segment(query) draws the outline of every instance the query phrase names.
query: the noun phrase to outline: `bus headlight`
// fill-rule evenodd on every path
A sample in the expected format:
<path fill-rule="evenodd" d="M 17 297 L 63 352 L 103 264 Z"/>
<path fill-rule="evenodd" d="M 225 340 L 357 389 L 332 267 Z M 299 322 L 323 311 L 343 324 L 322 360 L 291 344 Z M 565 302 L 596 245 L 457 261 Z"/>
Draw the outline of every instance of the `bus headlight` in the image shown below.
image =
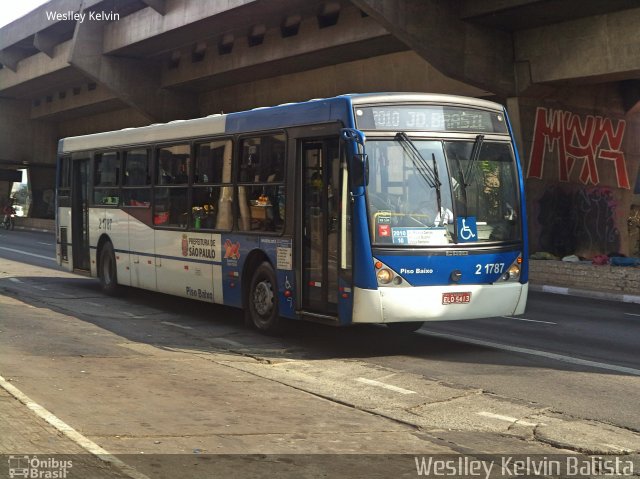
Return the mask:
<path fill-rule="evenodd" d="M 392 281 L 393 277 L 393 273 L 388 269 L 385 268 L 378 270 L 376 274 L 378 282 L 381 284 L 388 284 Z"/>
<path fill-rule="evenodd" d="M 521 270 L 519 265 L 517 261 L 513 263 L 501 277 L 502 282 L 503 281 L 515 281 L 519 280 Z"/>

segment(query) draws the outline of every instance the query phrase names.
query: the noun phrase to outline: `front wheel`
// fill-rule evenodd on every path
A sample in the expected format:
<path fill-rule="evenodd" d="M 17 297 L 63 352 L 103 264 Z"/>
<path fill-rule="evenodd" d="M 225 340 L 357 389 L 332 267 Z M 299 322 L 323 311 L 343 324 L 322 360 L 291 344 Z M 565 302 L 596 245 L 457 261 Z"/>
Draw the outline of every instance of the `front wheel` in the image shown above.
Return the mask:
<path fill-rule="evenodd" d="M 103 292 L 109 295 L 116 295 L 121 291 L 117 281 L 117 267 L 112 243 L 108 242 L 104 244 L 100 254 L 98 273 Z"/>
<path fill-rule="evenodd" d="M 253 275 L 248 288 L 245 314 L 248 323 L 253 325 L 260 331 L 269 334 L 274 334 L 280 331 L 282 326 L 282 322 L 279 314 L 277 293 L 278 295 L 276 274 L 269 262 L 263 262 L 256 269 Z"/>

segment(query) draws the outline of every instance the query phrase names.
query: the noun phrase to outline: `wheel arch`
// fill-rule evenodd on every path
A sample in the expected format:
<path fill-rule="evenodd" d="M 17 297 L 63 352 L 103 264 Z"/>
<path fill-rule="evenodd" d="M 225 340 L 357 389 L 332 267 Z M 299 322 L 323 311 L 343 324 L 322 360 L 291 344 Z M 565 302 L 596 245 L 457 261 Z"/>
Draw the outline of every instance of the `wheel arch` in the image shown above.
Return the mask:
<path fill-rule="evenodd" d="M 101 270 L 100 272 L 101 266 L 100 258 L 101 256 L 102 250 L 104 246 L 107 242 L 111 243 L 113 246 L 113 242 L 107 233 L 103 233 L 98 240 L 96 248 L 96 265 L 97 265 L 96 269 L 98 277 L 100 276 Z"/>
<path fill-rule="evenodd" d="M 260 264 L 266 262 L 270 264 L 273 269 L 273 265 L 266 254 L 261 249 L 254 249 L 249 254 L 244 263 L 241 279 L 242 295 L 242 302 L 243 308 L 247 308 L 248 295 L 248 291 L 253 274 Z"/>

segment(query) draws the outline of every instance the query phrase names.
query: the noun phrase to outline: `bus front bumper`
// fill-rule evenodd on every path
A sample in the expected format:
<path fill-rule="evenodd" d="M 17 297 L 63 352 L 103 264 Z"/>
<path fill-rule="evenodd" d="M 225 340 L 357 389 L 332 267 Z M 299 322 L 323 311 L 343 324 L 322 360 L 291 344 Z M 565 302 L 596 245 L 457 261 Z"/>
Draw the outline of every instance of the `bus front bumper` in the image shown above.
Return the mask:
<path fill-rule="evenodd" d="M 396 288 L 390 287 L 374 290 L 354 288 L 354 296 L 353 323 L 384 323 L 472 319 L 523 314 L 525 309 L 528 293 L 528 283 L 513 282 L 488 285 L 459 285 L 412 287 Z M 459 303 L 443 304 L 443 293 L 471 293 L 469 303 Z"/>

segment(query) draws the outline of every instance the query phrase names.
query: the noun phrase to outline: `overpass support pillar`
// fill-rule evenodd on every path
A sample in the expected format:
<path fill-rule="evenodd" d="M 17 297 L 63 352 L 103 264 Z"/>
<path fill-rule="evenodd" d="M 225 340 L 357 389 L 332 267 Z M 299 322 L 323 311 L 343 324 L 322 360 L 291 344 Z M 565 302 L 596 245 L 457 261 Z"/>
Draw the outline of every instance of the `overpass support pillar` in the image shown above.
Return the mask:
<path fill-rule="evenodd" d="M 51 219 L 55 217 L 55 184 L 56 170 L 54 165 L 48 166 L 29 167 L 28 171 L 30 188 L 32 201 L 29 213 L 29 217 Z"/>
<path fill-rule="evenodd" d="M 351 0 L 355 5 L 375 20 L 441 72 L 449 77 L 504 97 L 514 95 L 515 85 L 513 42 L 509 33 L 474 25 L 460 20 L 460 2 L 448 0 Z"/>
<path fill-rule="evenodd" d="M 0 168 L 11 169 L 27 169 L 32 193 L 31 216 L 42 218 L 53 218 L 53 213 L 46 204 L 42 204 L 48 197 L 49 193 L 42 193 L 48 190 L 53 191 L 54 186 L 56 149 L 58 137 L 56 124 L 30 119 L 30 105 L 28 101 L 24 101 L 0 98 L 0 158 Z M 12 183 L 0 181 L 0 205 L 9 195 Z"/>
<path fill-rule="evenodd" d="M 171 91 L 161 88 L 160 82 L 161 72 L 158 63 L 148 62 L 142 59 L 103 55 L 104 22 L 87 21 L 76 23 L 69 60 L 70 64 L 111 91 L 124 102 L 139 111 L 152 122 L 166 122 L 171 120 L 192 118 L 199 115 L 196 94 Z M 163 2 L 151 2 L 157 6 Z"/>

